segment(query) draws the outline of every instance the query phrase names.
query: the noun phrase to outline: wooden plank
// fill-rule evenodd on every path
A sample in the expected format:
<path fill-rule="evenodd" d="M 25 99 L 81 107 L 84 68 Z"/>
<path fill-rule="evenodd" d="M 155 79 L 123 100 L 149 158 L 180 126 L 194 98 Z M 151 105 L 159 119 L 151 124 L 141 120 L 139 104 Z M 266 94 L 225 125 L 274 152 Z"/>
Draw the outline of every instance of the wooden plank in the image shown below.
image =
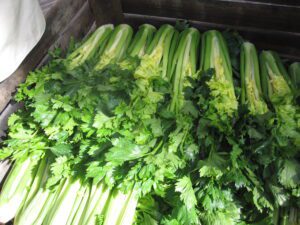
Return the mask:
<path fill-rule="evenodd" d="M 95 18 L 96 23 L 98 26 L 109 23 L 115 24 L 119 24 L 123 22 L 124 21 L 124 17 L 122 11 L 121 0 L 89 0 L 90 6 Z"/>
<path fill-rule="evenodd" d="M 250 4 L 267 4 L 271 5 L 286 6 L 300 6 L 300 1 L 290 0 L 219 0 L 221 1 L 225 1 L 236 2 Z"/>
<path fill-rule="evenodd" d="M 54 47 L 58 47 L 62 49 L 62 50 L 66 50 L 69 46 L 70 39 L 73 38 L 77 41 L 81 41 L 83 37 L 87 36 L 86 35 L 90 30 L 90 29 L 94 22 L 94 18 L 91 9 L 90 9 L 88 1 L 86 1 L 78 12 L 71 21 L 66 27 L 67 28 L 63 29 L 59 36 L 59 37 L 51 47 L 50 49 L 51 51 Z"/>
<path fill-rule="evenodd" d="M 276 5 L 276 4 L 279 5 L 283 5 L 296 6 L 300 6 L 300 2 L 299 1 L 291 0 L 222 0 L 225 1 L 242 2 L 256 3 L 260 3 Z"/>
<path fill-rule="evenodd" d="M 0 111 L 1 113 L 10 100 L 12 95 L 19 83 L 24 81 L 29 71 L 36 67 L 36 66 L 47 53 L 49 48 L 53 43 L 58 38 L 60 33 L 70 22 L 86 1 L 87 0 L 75 0 L 77 1 L 69 0 L 59 0 L 53 8 L 49 12 L 46 16 L 46 24 L 47 22 L 46 30 L 40 41 L 30 53 L 24 60 L 17 70 L 8 78 L 0 84 Z"/>
<path fill-rule="evenodd" d="M 182 18 L 186 19 L 219 24 L 257 28 L 283 31 L 294 32 L 300 32 L 300 28 L 299 24 L 300 18 L 300 8 L 299 4 L 295 5 L 288 4 L 284 4 L 282 0 L 276 4 L 269 1 L 231 0 L 180 0 L 122 0 L 122 2 L 124 13 L 158 16 L 163 17 Z"/>
<path fill-rule="evenodd" d="M 229 25 L 211 23 L 195 21 L 189 21 L 190 25 L 197 28 L 202 32 L 207 30 L 212 29 L 224 30 L 229 29 L 238 31 L 242 36 L 244 38 L 252 42 L 260 49 L 268 49 L 276 51 L 283 57 L 296 61 L 300 61 L 300 34 L 287 32 L 267 30 L 262 29 L 245 27 L 237 26 L 227 26 Z M 153 16 L 149 16 L 125 13 L 125 22 L 130 24 L 136 28 L 140 25 L 144 23 L 149 23 L 155 26 L 159 26 L 162 24 L 167 23 L 175 25 L 177 19 L 173 18 L 170 18 Z"/>

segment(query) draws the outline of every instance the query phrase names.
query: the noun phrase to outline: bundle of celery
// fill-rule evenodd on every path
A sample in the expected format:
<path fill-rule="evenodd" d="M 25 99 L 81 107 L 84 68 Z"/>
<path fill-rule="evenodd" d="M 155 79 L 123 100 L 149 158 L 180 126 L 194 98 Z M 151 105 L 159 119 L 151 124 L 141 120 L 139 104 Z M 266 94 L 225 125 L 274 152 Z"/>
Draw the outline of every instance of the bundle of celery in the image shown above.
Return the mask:
<path fill-rule="evenodd" d="M 290 77 L 275 52 L 263 51 L 259 62 L 255 46 L 248 42 L 236 45 L 227 45 L 227 41 L 219 31 L 207 31 L 201 36 L 197 28 L 178 29 L 170 25 L 163 25 L 158 30 L 150 24 L 141 25 L 135 35 L 130 25 L 122 24 L 116 27 L 109 25 L 101 26 L 81 44 L 70 47 L 66 58 L 62 58 L 58 49 L 51 54 L 52 59 L 48 65 L 30 74 L 25 83 L 20 85 L 15 100 L 24 102 L 24 108 L 10 117 L 8 137 L 1 145 L 0 160 L 9 159 L 14 163 L 0 193 L 0 222 L 6 223 L 14 218 L 14 224 L 25 225 L 51 224 L 72 225 L 98 224 L 113 225 L 149 224 L 182 225 L 203 224 L 207 225 L 256 224 L 299 224 L 300 217 L 299 206 L 300 175 L 299 152 L 299 108 L 296 102 L 298 90 L 297 78 L 299 73 L 297 64 L 290 65 Z M 232 58 L 241 65 L 234 77 L 231 63 L 231 50 L 240 51 L 240 60 Z"/>

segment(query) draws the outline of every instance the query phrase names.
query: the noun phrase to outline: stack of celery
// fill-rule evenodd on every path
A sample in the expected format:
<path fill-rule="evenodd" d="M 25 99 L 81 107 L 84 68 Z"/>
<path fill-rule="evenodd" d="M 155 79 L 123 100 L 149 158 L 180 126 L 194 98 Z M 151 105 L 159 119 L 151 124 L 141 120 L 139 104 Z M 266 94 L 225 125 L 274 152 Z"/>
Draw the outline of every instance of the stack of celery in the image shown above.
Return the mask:
<path fill-rule="evenodd" d="M 130 25 L 122 24 L 117 26 L 105 25 L 100 27 L 81 43 L 69 47 L 66 58 L 62 57 L 59 48 L 51 54 L 52 60 L 41 69 L 30 73 L 25 83 L 20 85 L 14 100 L 24 103 L 24 108 L 10 116 L 8 136 L 1 144 L 0 159 L 12 161 L 13 165 L 3 184 L 0 195 L 0 222 L 6 223 L 12 220 L 16 225 L 155 225 L 218 225 L 249 224 L 300 225 L 300 109 L 296 99 L 299 95 L 300 63 L 293 63 L 287 72 L 278 55 L 271 51 L 262 51 L 259 56 L 253 43 L 239 41 L 232 47 L 222 33 L 212 30 L 202 34 L 195 28 L 178 29 L 170 25 L 163 25 L 158 30 L 150 24 L 141 25 L 135 34 Z M 238 60 L 240 68 L 233 68 L 231 60 Z M 240 59 L 231 53 L 232 48 L 238 49 Z"/>

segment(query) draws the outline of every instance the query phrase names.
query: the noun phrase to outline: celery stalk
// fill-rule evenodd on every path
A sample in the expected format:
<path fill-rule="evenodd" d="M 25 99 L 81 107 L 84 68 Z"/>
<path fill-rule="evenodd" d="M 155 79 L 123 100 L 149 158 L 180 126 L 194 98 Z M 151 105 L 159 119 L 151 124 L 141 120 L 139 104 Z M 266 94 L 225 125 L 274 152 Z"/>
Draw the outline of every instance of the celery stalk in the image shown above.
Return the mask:
<path fill-rule="evenodd" d="M 299 91 L 300 87 L 300 64 L 299 62 L 296 62 L 292 63 L 289 67 L 289 72 L 290 78 L 295 88 L 295 89 Z"/>
<path fill-rule="evenodd" d="M 126 211 L 127 204 L 131 196 L 131 193 L 124 194 L 120 191 L 116 189 L 116 190 L 113 191 L 104 215 L 104 221 L 103 225 L 113 225 L 126 224 L 124 223 L 119 223 L 123 221 L 122 220 L 123 216 L 127 216 L 122 214 Z M 130 202 L 132 204 L 131 206 L 135 208 L 134 205 L 134 203 Z"/>
<path fill-rule="evenodd" d="M 262 87 L 263 93 L 265 98 L 275 104 L 281 102 L 281 101 L 286 102 L 291 102 L 293 98 L 292 90 L 289 84 L 290 82 L 286 71 L 280 59 L 276 53 L 271 51 L 262 51 L 260 55 L 261 75 Z"/>
<path fill-rule="evenodd" d="M 119 216 L 117 224 L 120 225 L 132 225 L 134 220 L 134 218 L 136 211 L 137 204 L 138 202 L 137 197 L 134 191 L 132 190 L 130 194 L 129 192 L 129 195 L 125 205 L 125 209 L 124 207 L 120 216 Z"/>
<path fill-rule="evenodd" d="M 37 195 L 39 195 L 40 190 L 44 187 L 49 175 L 50 165 L 51 160 L 46 157 L 44 157 L 41 161 L 39 165 L 38 171 L 34 180 L 30 188 L 30 190 L 26 197 L 26 198 L 22 206 L 18 211 L 15 220 L 15 224 L 17 220 L 18 222 L 18 217 L 21 215 L 23 210 L 26 210 L 30 204 L 36 196 Z M 42 206 L 42 204 L 37 205 L 40 206 Z"/>
<path fill-rule="evenodd" d="M 197 74 L 196 73 L 198 46 L 200 39 L 200 35 L 199 31 L 194 28 L 191 28 L 184 30 L 180 38 L 180 39 L 177 51 L 178 53 L 175 57 L 177 62 L 175 72 L 172 78 L 173 82 L 173 86 L 172 93 L 173 93 L 172 100 L 170 108 L 172 112 L 177 112 L 183 107 L 184 103 L 184 88 L 190 85 L 187 77 L 196 78 Z"/>
<path fill-rule="evenodd" d="M 170 80 L 171 82 L 172 76 L 174 73 L 176 65 L 176 55 L 178 55 L 177 52 L 178 44 L 180 36 L 179 32 L 176 30 L 172 38 L 170 49 L 168 63 L 167 74 L 167 78 L 169 82 Z"/>
<path fill-rule="evenodd" d="M 234 88 L 233 79 L 232 68 L 228 50 L 224 39 L 221 33 L 215 30 L 211 30 L 204 33 L 202 37 L 200 69 L 202 72 L 206 72 L 210 69 L 213 69 L 214 71 L 210 80 L 206 83 L 210 90 L 210 99 L 211 97 L 209 108 L 207 112 L 207 118 L 211 121 L 213 125 L 217 127 L 221 130 L 229 130 L 231 126 L 230 124 L 231 119 L 236 115 L 238 107 L 238 102 L 236 97 Z"/>
<path fill-rule="evenodd" d="M 82 189 L 82 185 L 80 180 L 78 179 L 74 181 L 70 178 L 67 178 L 67 179 L 62 190 L 59 194 L 52 206 L 52 207 L 45 218 L 43 225 L 58 224 L 66 224 L 73 209 L 74 203 L 77 207 L 78 205 L 78 198 L 82 197 L 81 193 Z"/>
<path fill-rule="evenodd" d="M 116 27 L 112 33 L 108 42 L 100 58 L 95 67 L 95 70 L 99 70 L 106 66 L 107 65 L 112 62 L 119 62 L 124 57 L 126 52 L 128 48 L 133 34 L 133 30 L 130 26 L 125 24 L 121 24 Z"/>
<path fill-rule="evenodd" d="M 129 57 L 127 57 L 123 60 L 120 63 L 121 68 L 124 69 L 130 70 L 132 71 L 136 69 L 138 65 L 138 61 L 134 59 L 139 58 L 141 58 L 146 52 L 146 50 L 150 44 L 152 40 L 153 36 L 157 29 L 153 26 L 148 24 L 144 24 L 140 26 L 138 31 L 135 35 L 128 49 L 127 53 Z"/>
<path fill-rule="evenodd" d="M 81 218 L 84 212 L 86 206 L 87 206 L 90 195 L 90 184 L 88 188 L 87 186 L 87 188 L 86 192 L 85 192 L 81 202 L 75 213 L 75 214 L 72 218 L 72 220 L 70 224 L 81 224 L 80 222 L 80 218 Z"/>
<path fill-rule="evenodd" d="M 83 210 L 85 205 L 86 205 L 88 200 L 89 194 L 89 186 L 84 184 L 85 185 L 82 185 L 80 189 L 77 193 L 75 202 L 74 203 L 71 212 L 70 212 L 68 220 L 66 224 L 67 225 L 77 224 L 76 222 L 78 221 Z"/>
<path fill-rule="evenodd" d="M 140 57 L 144 55 L 146 50 L 150 43 L 153 37 L 155 32 L 156 32 L 156 28 L 153 26 L 149 24 L 144 24 L 140 26 L 138 31 L 135 36 L 128 50 L 130 56 L 136 56 Z"/>
<path fill-rule="evenodd" d="M 141 59 L 140 65 L 135 72 L 134 77 L 139 78 L 150 79 L 154 77 L 161 77 L 167 80 L 167 73 L 170 47 L 172 38 L 175 33 L 175 29 L 169 25 L 163 25 L 158 31 L 155 35 L 151 43 L 146 51 L 146 53 Z"/>
<path fill-rule="evenodd" d="M 103 215 L 106 206 L 110 196 L 110 192 L 109 188 L 103 183 L 101 182 L 98 184 L 94 184 L 92 185 L 89 198 L 84 210 L 82 216 L 79 221 L 79 224 L 86 225 L 91 225 L 95 224 L 97 214 L 98 215 Z"/>
<path fill-rule="evenodd" d="M 45 187 L 40 188 L 32 200 L 25 205 L 24 206 L 20 212 L 19 212 L 14 220 L 14 224 L 17 225 L 29 224 L 34 225 L 40 225 L 43 223 L 44 219 L 52 207 L 53 204 L 55 200 L 58 196 L 64 186 L 64 184 L 65 180 L 62 180 L 59 185 L 54 189 L 56 190 L 51 190 Z"/>
<path fill-rule="evenodd" d="M 79 66 L 89 59 L 94 58 L 92 57 L 99 56 L 103 52 L 104 48 L 109 36 L 113 30 L 114 26 L 111 24 L 107 24 L 109 25 L 104 25 L 100 27 L 95 31 L 92 34 L 83 44 L 70 54 L 67 58 L 67 60 L 66 67 L 71 70 L 78 66 Z"/>
<path fill-rule="evenodd" d="M 6 223 L 12 219 L 23 204 L 30 190 L 31 185 L 34 181 L 36 174 L 42 172 L 42 170 L 38 170 L 38 163 L 41 156 L 29 156 L 23 161 L 16 161 L 5 182 L 0 196 L 0 223 Z M 37 191 L 35 187 L 31 189 L 31 193 L 35 193 Z"/>
<path fill-rule="evenodd" d="M 202 38 L 201 57 L 200 65 L 200 69 L 204 71 L 211 68 L 215 69 L 215 78 L 229 82 L 233 87 L 232 80 L 233 82 L 232 75 L 232 68 L 229 55 L 228 49 L 224 39 L 221 33 L 215 30 L 211 30 L 204 33 Z"/>
<path fill-rule="evenodd" d="M 266 104 L 262 97 L 262 91 L 261 87 L 259 67 L 258 58 L 255 46 L 249 42 L 244 42 L 241 48 L 241 62 L 240 66 L 241 66 L 240 70 L 241 78 L 241 98 L 242 104 L 247 104 L 250 112 L 252 115 L 261 114 L 267 113 L 268 109 Z"/>

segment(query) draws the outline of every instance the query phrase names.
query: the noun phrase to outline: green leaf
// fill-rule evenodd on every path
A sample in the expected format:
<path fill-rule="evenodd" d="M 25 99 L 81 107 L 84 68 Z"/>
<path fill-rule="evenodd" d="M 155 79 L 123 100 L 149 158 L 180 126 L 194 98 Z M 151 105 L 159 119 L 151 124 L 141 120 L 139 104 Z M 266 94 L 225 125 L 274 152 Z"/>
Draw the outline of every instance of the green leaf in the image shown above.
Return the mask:
<path fill-rule="evenodd" d="M 152 132 L 155 138 L 156 137 L 163 136 L 163 132 L 161 124 L 161 120 L 159 119 L 152 119 L 150 120 L 150 124 L 152 131 Z"/>
<path fill-rule="evenodd" d="M 223 174 L 223 172 L 219 169 L 216 167 L 214 167 L 209 165 L 205 165 L 201 167 L 199 171 L 200 173 L 200 177 L 216 177 L 214 178 L 219 179 Z"/>
<path fill-rule="evenodd" d="M 10 156 L 11 156 L 11 154 L 15 151 L 12 149 L 7 147 L 5 148 L 0 149 L 0 160 L 3 160 Z"/>
<path fill-rule="evenodd" d="M 265 198 L 264 194 L 260 193 L 257 188 L 254 188 L 252 192 L 253 196 L 253 201 L 258 210 L 261 212 L 263 211 L 263 208 L 268 208 L 272 210 L 273 210 L 273 205 Z"/>
<path fill-rule="evenodd" d="M 68 156 L 72 155 L 72 146 L 70 144 L 62 143 L 57 143 L 57 144 L 52 147 L 51 146 L 51 151 L 52 151 L 54 155 L 59 156 Z"/>
<path fill-rule="evenodd" d="M 116 165 L 121 165 L 125 162 L 131 160 L 137 159 L 144 156 L 149 150 L 146 146 L 141 146 L 137 145 L 130 141 L 124 138 L 117 138 L 112 141 L 113 147 L 109 149 L 109 152 L 105 155 L 106 161 L 110 162 Z"/>
<path fill-rule="evenodd" d="M 70 158 L 69 158 L 65 156 L 61 156 L 57 158 L 56 158 L 55 162 L 52 164 L 50 169 L 51 171 L 51 177 L 48 179 L 47 184 L 47 188 L 53 187 L 54 186 L 59 183 L 62 179 L 68 177 L 71 173 L 72 172 L 71 167 Z"/>
<path fill-rule="evenodd" d="M 185 176 L 184 176 L 177 181 L 175 188 L 176 191 L 181 193 L 180 195 L 180 199 L 184 202 L 188 209 L 191 209 L 195 207 L 197 203 L 197 201 L 194 190 L 192 186 L 192 183 L 189 177 Z"/>
<path fill-rule="evenodd" d="M 110 117 L 107 116 L 101 112 L 98 112 L 95 117 L 94 120 L 93 127 L 98 128 L 96 129 L 101 129 L 104 125 L 104 123 L 110 120 Z"/>
<path fill-rule="evenodd" d="M 284 161 L 282 166 L 280 169 L 279 174 L 279 178 L 278 176 L 279 181 L 284 187 L 289 188 L 295 188 L 300 185 L 300 165 L 296 160 L 292 160 L 286 160 Z"/>

